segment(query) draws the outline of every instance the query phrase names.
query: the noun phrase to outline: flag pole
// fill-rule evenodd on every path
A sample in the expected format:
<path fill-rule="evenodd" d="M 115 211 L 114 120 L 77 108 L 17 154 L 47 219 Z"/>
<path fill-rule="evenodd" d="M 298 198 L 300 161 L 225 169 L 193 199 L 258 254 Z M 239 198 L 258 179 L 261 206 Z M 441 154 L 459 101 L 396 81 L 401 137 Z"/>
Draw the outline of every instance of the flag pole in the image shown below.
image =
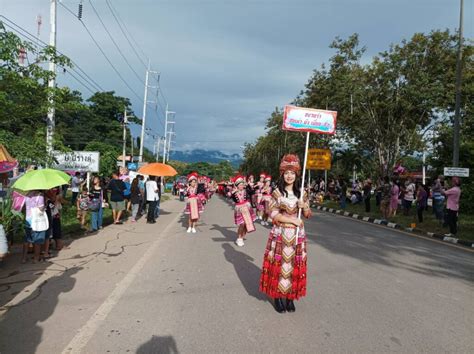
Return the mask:
<path fill-rule="evenodd" d="M 306 173 L 306 167 L 308 154 L 309 144 L 310 132 L 307 132 L 306 139 L 305 151 L 304 158 L 304 162 L 302 168 L 303 172 L 302 177 L 300 195 L 300 201 L 303 201 L 304 195 L 304 188 Z M 296 245 L 298 245 L 298 238 L 300 227 L 298 227 L 296 231 Z M 298 219 L 301 219 L 302 209 L 298 207 Z"/>

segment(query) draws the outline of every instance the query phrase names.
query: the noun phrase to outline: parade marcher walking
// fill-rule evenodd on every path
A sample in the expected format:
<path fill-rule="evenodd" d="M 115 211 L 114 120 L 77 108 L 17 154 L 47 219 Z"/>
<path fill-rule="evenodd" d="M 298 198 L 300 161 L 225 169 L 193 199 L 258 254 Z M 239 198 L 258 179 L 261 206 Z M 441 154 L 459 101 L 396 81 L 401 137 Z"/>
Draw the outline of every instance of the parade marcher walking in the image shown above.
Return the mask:
<path fill-rule="evenodd" d="M 272 193 L 271 208 L 271 216 L 274 224 L 270 232 L 265 251 L 260 282 L 260 290 L 274 299 L 275 308 L 277 312 L 282 313 L 286 311 L 291 312 L 295 311 L 294 301 L 306 295 L 306 261 L 307 255 L 305 231 L 302 220 L 298 218 L 298 210 L 303 208 L 303 214 L 306 218 L 310 218 L 311 212 L 307 195 L 300 199 L 300 177 L 301 169 L 299 158 L 295 155 L 285 155 L 280 164 L 280 179 L 277 189 Z"/>
<path fill-rule="evenodd" d="M 268 226 L 269 224 L 268 220 L 270 216 L 270 202 L 272 197 L 271 176 L 267 175 L 264 180 L 264 186 L 262 189 L 262 199 L 261 203 L 263 206 L 263 211 L 261 224 L 265 226 Z"/>
<path fill-rule="evenodd" d="M 234 213 L 234 221 L 238 228 L 238 232 L 237 230 L 238 237 L 236 241 L 237 246 L 241 247 L 244 246 L 244 241 L 246 234 L 255 231 L 254 223 L 256 220 L 256 216 L 250 203 L 250 197 L 247 192 L 245 188 L 245 180 L 243 176 L 236 176 L 234 180 L 234 184 L 236 189 L 232 194 L 232 198 L 235 204 Z"/>
<path fill-rule="evenodd" d="M 188 175 L 188 179 L 187 198 L 187 202 L 185 212 L 188 216 L 188 226 L 187 233 L 196 233 L 195 225 L 199 219 L 200 212 L 202 214 L 203 208 L 201 202 L 197 194 L 197 182 L 198 176 L 195 172 Z"/>

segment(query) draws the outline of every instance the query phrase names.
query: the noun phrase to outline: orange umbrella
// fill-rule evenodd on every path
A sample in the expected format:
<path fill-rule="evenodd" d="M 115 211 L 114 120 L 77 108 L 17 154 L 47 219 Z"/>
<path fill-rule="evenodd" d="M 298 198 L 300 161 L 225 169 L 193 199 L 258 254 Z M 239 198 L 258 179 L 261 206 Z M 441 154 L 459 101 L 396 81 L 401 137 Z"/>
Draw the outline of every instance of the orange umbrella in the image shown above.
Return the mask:
<path fill-rule="evenodd" d="M 160 163 L 150 163 L 146 165 L 141 167 L 138 171 L 138 173 L 146 175 L 159 176 L 174 176 L 178 173 L 177 172 L 172 166 L 166 164 Z"/>

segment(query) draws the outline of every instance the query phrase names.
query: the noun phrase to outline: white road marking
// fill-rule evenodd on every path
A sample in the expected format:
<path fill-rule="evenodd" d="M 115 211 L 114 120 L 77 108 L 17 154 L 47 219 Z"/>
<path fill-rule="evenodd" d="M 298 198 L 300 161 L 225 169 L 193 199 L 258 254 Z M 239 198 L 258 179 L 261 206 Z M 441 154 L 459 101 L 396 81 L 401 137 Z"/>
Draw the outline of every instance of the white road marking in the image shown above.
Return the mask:
<path fill-rule="evenodd" d="M 118 283 L 113 291 L 90 318 L 86 324 L 82 327 L 62 352 L 62 354 L 68 354 L 81 353 L 84 348 L 88 343 L 98 329 L 101 324 L 106 318 L 135 279 L 137 275 L 141 274 L 142 269 L 155 252 L 162 238 L 161 237 L 156 239 L 151 246 L 130 270 L 124 278 Z M 166 234 L 172 226 L 175 226 L 177 221 L 181 215 L 179 212 L 177 215 L 168 225 L 163 231 L 163 234 Z"/>

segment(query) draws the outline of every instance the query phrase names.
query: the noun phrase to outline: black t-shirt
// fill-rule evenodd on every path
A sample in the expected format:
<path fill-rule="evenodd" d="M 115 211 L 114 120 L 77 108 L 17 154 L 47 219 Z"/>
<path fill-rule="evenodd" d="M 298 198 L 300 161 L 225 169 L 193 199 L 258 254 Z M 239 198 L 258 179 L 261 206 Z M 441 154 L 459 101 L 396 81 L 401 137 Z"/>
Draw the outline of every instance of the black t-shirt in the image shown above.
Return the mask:
<path fill-rule="evenodd" d="M 126 188 L 125 184 L 122 180 L 116 179 L 112 179 L 109 183 L 109 184 L 107 189 L 111 191 L 111 195 L 110 200 L 114 202 L 119 202 L 124 201 L 124 196 L 123 192 L 124 192 Z"/>

